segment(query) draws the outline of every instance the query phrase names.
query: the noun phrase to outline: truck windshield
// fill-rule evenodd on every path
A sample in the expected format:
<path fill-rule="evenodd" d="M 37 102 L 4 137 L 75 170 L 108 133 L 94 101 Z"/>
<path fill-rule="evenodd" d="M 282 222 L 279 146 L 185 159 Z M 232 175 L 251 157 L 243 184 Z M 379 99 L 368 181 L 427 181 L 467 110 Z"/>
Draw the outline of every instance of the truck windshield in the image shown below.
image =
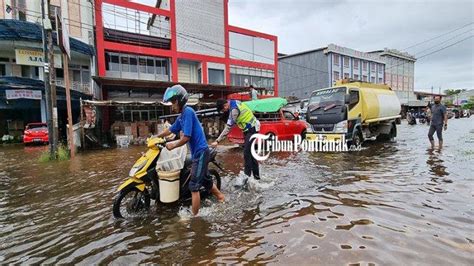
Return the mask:
<path fill-rule="evenodd" d="M 344 104 L 346 89 L 345 87 L 342 87 L 338 88 L 334 88 L 321 90 L 313 92 L 309 101 L 309 104 L 314 106 L 317 105 L 322 106 L 320 105 L 337 104 Z"/>

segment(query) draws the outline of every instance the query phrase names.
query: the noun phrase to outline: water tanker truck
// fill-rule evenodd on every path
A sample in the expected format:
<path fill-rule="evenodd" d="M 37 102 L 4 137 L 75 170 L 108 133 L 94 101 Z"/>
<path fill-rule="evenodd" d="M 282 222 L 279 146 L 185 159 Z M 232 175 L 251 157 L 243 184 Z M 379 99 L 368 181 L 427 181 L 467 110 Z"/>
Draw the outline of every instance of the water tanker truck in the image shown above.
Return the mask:
<path fill-rule="evenodd" d="M 364 140 L 372 138 L 387 140 L 395 138 L 397 134 L 396 122 L 400 117 L 400 102 L 394 91 L 387 85 L 356 81 L 342 80 L 337 82 L 333 87 L 320 89 L 313 91 L 309 100 L 306 116 L 306 120 L 312 127 L 312 133 L 306 135 L 309 140 L 318 140 L 339 141 L 344 136 L 346 141 L 351 145 L 360 146 Z"/>

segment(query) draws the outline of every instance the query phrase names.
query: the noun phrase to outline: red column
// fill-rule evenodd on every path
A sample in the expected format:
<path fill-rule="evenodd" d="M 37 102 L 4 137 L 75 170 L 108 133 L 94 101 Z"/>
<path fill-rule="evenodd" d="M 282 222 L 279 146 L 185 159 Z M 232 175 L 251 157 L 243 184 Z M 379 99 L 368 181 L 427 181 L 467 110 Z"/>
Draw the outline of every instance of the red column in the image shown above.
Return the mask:
<path fill-rule="evenodd" d="M 95 8 L 96 30 L 96 48 L 97 54 L 96 52 L 97 59 L 98 75 L 102 77 L 106 75 L 105 59 L 104 40 L 103 26 L 102 19 L 102 0 L 95 0 Z"/>
<path fill-rule="evenodd" d="M 178 70 L 177 49 L 177 45 L 176 24 L 176 11 L 175 0 L 170 0 L 170 7 L 171 15 L 170 19 L 171 27 L 171 38 L 172 38 L 171 42 L 172 58 L 171 57 L 172 63 L 172 71 L 171 69 L 172 75 L 172 81 L 174 82 L 178 82 Z"/>
<path fill-rule="evenodd" d="M 208 84 L 208 71 L 207 62 L 203 61 L 202 64 L 201 69 L 202 69 L 201 73 L 202 71 L 202 78 L 203 84 Z"/>
<path fill-rule="evenodd" d="M 275 37 L 274 42 L 274 80 L 274 96 L 278 96 L 278 39 L 279 38 Z"/>
<path fill-rule="evenodd" d="M 226 61 L 225 66 L 225 81 L 226 85 L 231 85 L 230 70 L 230 58 L 229 37 L 229 32 L 228 25 L 229 27 L 228 20 L 228 0 L 224 0 L 224 28 L 225 48 L 225 57 Z"/>

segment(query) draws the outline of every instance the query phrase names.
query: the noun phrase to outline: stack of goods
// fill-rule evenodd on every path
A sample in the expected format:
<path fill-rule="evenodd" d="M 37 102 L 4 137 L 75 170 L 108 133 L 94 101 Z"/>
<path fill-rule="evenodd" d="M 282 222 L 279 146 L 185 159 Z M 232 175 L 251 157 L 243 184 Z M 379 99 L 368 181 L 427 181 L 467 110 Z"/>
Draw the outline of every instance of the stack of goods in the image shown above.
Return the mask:
<path fill-rule="evenodd" d="M 14 120 L 12 121 L 8 121 L 8 131 L 9 135 L 14 137 L 15 139 L 19 139 L 23 133 L 24 132 L 24 128 L 25 126 L 23 121 L 19 120 Z"/>
<path fill-rule="evenodd" d="M 202 123 L 205 134 L 209 137 L 213 138 L 217 138 L 222 130 L 223 129 L 222 127 L 223 123 L 217 118 L 205 118 Z"/>

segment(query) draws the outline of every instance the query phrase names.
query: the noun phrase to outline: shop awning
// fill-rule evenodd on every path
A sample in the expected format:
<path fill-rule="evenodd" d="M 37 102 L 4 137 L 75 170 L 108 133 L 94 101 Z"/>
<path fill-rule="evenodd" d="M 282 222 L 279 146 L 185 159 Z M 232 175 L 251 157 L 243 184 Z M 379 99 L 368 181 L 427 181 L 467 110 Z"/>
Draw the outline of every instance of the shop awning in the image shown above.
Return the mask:
<path fill-rule="evenodd" d="M 107 77 L 98 77 L 96 76 L 92 78 L 99 84 L 103 86 L 113 86 L 125 88 L 146 88 L 165 89 L 174 85 L 179 84 L 183 86 L 188 92 L 193 93 L 198 93 L 215 94 L 216 98 L 227 96 L 229 94 L 239 92 L 248 92 L 250 88 L 246 87 L 236 86 L 222 85 L 208 84 L 186 83 L 179 83 L 164 81 L 157 81 L 134 79 L 113 78 Z"/>
<path fill-rule="evenodd" d="M 97 100 L 84 100 L 81 102 L 85 105 L 102 106 L 155 106 L 159 105 L 162 106 L 166 106 L 168 105 L 164 105 L 161 101 L 127 101 L 109 100 L 105 100 L 101 101 Z M 187 105 L 193 106 L 198 104 L 203 105 L 215 105 L 215 103 L 206 103 L 200 102 L 196 99 L 191 98 L 190 100 L 189 98 Z"/>

